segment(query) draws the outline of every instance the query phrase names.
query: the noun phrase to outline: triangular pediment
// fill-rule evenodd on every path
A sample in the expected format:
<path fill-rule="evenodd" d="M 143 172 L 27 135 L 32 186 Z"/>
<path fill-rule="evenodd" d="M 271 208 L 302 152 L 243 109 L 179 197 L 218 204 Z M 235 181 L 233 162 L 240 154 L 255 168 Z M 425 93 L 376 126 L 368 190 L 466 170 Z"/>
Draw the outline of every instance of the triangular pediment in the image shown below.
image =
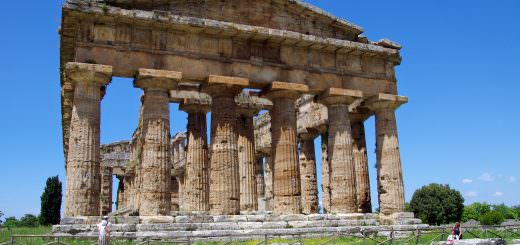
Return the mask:
<path fill-rule="evenodd" d="M 344 20 L 338 18 L 318 8 L 304 2 L 295 0 L 152 0 L 106 0 L 106 4 L 128 9 L 155 10 L 167 11 L 177 15 L 203 18 L 255 26 L 259 26 L 276 29 L 292 31 L 310 35 L 355 41 L 362 32 L 361 28 Z"/>

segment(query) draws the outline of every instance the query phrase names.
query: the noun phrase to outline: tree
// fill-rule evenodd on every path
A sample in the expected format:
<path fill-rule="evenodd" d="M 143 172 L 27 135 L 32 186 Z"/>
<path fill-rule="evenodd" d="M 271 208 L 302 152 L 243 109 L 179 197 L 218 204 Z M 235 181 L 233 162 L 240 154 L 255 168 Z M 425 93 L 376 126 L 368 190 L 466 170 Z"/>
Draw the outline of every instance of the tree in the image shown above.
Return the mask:
<path fill-rule="evenodd" d="M 40 223 L 43 225 L 52 225 L 60 223 L 60 212 L 62 200 L 62 184 L 60 181 L 58 176 L 54 176 L 47 179 L 43 194 L 41 196 L 41 204 Z"/>
<path fill-rule="evenodd" d="M 1 218 L 5 215 L 4 214 L 1 210 L 0 213 L 0 225 L 2 225 L 2 221 L 3 222 Z"/>
<path fill-rule="evenodd" d="M 464 211 L 462 217 L 462 222 L 466 222 L 470 220 L 474 220 L 479 221 L 482 215 L 486 213 L 491 211 L 491 207 L 489 204 L 485 203 L 479 203 L 477 202 L 472 204 L 465 207 L 464 206 Z"/>
<path fill-rule="evenodd" d="M 499 204 L 501 205 L 493 205 L 491 206 L 492 210 L 501 213 L 505 220 L 506 219 L 515 219 L 516 214 L 515 216 L 514 210 L 510 207 L 509 207 L 504 204 Z"/>
<path fill-rule="evenodd" d="M 464 207 L 464 199 L 459 191 L 450 188 L 449 185 L 445 185 L 433 183 L 427 186 L 424 186 L 420 189 L 416 190 L 413 196 L 409 207 L 416 217 L 420 218 L 422 221 L 431 225 L 440 225 L 461 220 Z"/>
<path fill-rule="evenodd" d="M 520 205 L 515 205 L 517 206 L 512 206 L 512 210 L 515 217 L 513 218 L 518 219 L 520 219 Z"/>
<path fill-rule="evenodd" d="M 11 217 L 7 217 L 4 222 L 3 225 L 3 226 L 8 227 L 15 227 L 19 226 L 19 221 L 15 218 L 17 217 L 12 216 Z"/>
<path fill-rule="evenodd" d="M 37 227 L 39 224 L 38 216 L 37 218 L 35 215 L 30 214 L 26 214 L 19 220 L 18 225 L 18 226 L 23 227 Z"/>
<path fill-rule="evenodd" d="M 499 225 L 504 221 L 504 217 L 503 216 L 500 212 L 496 211 L 492 211 L 488 212 L 483 215 L 482 216 L 480 220 L 481 225 Z"/>

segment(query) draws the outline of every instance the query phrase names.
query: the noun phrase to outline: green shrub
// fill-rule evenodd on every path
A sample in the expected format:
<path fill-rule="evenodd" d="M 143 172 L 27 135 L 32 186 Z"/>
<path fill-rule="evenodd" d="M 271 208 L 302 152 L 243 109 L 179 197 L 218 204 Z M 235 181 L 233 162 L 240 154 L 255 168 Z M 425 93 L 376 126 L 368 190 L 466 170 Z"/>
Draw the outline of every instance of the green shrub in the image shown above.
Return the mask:
<path fill-rule="evenodd" d="M 3 226 L 12 228 L 14 227 L 18 227 L 19 225 L 19 221 L 15 218 L 17 217 L 12 216 L 11 217 L 7 217 L 4 222 L 3 225 Z"/>
<path fill-rule="evenodd" d="M 21 227 L 35 227 L 39 226 L 39 218 L 34 215 L 30 214 L 26 214 L 26 215 L 22 217 L 19 221 L 18 226 Z"/>
<path fill-rule="evenodd" d="M 450 188 L 449 185 L 435 184 L 435 183 L 423 187 L 415 192 L 409 205 L 409 209 L 419 218 L 425 223 L 432 225 L 440 225 L 460 221 L 464 207 L 464 199 L 459 191 Z"/>
<path fill-rule="evenodd" d="M 481 225 L 499 225 L 504 221 L 504 217 L 500 212 L 496 211 L 490 211 L 481 216 L 480 221 Z"/>

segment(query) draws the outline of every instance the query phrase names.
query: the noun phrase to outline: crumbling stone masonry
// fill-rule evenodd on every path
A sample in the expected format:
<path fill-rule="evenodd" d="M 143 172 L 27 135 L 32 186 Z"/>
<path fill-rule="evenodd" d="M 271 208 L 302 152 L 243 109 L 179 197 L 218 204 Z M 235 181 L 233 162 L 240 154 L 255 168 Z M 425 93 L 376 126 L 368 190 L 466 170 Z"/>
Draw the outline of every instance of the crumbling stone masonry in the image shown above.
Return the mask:
<path fill-rule="evenodd" d="M 300 1 L 286 0 L 262 1 L 145 1 L 113 0 L 109 1 L 67 0 L 62 7 L 61 46 L 61 85 L 63 141 L 67 175 L 64 222 L 77 222 L 108 213 L 127 218 L 136 216 L 140 223 L 167 223 L 175 221 L 180 214 L 201 215 L 238 215 L 246 213 L 265 212 L 277 215 L 312 215 L 319 212 L 318 189 L 322 194 L 323 212 L 349 215 L 372 212 L 364 121 L 375 115 L 376 127 L 377 188 L 380 211 L 379 222 L 386 224 L 404 224 L 417 222 L 412 215 L 404 212 L 404 191 L 395 110 L 408 100 L 398 94 L 395 67 L 401 63 L 400 44 L 384 39 L 374 42 L 362 35 L 362 28 Z M 100 103 L 113 76 L 134 78 L 134 86 L 143 90 L 137 126 L 129 141 L 100 146 Z M 188 116 L 186 131 L 171 138 L 170 123 L 169 103 L 176 103 Z M 322 185 L 317 187 L 317 177 L 314 140 L 319 137 L 322 143 Z M 113 174 L 120 180 L 116 200 L 111 200 Z M 211 112 L 210 143 L 207 138 L 206 117 Z M 114 201 L 118 209 L 111 210 Z"/>

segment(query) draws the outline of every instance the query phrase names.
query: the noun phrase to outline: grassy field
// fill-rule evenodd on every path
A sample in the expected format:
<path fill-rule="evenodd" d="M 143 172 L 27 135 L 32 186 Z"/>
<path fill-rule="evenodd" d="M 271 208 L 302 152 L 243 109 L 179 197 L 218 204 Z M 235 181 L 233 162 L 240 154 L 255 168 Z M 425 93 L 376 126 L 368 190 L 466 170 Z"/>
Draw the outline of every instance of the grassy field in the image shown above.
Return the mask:
<path fill-rule="evenodd" d="M 312 245 L 326 244 L 377 244 L 387 239 L 383 237 L 377 237 L 370 239 L 364 239 L 356 237 L 339 237 L 333 238 L 329 237 L 301 239 L 282 239 L 269 237 L 269 244 L 278 243 L 300 243 Z M 51 227 L 38 227 L 34 228 L 16 228 L 10 229 L 2 228 L 0 231 L 0 244 L 10 241 L 11 235 L 38 235 L 47 234 L 51 231 Z M 446 241 L 448 233 L 432 232 L 430 233 L 423 233 L 418 237 L 412 236 L 396 240 L 394 244 L 430 244 L 431 241 Z M 508 242 L 514 239 L 520 239 L 520 233 L 517 233 L 493 230 L 487 231 L 470 231 L 464 233 L 464 239 L 475 238 L 493 238 L 502 237 Z M 54 240 L 54 238 L 26 238 L 22 237 L 16 239 L 17 244 L 35 245 L 44 244 Z M 72 245 L 88 245 L 95 244 L 95 238 L 87 239 L 80 239 L 60 238 L 60 241 Z M 126 245 L 135 244 L 135 242 L 128 240 L 119 240 L 113 239 L 112 245 Z M 254 245 L 259 244 L 263 241 L 257 240 L 241 242 L 235 241 L 232 244 Z M 152 241 L 148 244 L 173 244 L 171 243 L 157 243 Z M 206 244 L 222 244 L 220 243 L 194 243 L 199 245 Z"/>

